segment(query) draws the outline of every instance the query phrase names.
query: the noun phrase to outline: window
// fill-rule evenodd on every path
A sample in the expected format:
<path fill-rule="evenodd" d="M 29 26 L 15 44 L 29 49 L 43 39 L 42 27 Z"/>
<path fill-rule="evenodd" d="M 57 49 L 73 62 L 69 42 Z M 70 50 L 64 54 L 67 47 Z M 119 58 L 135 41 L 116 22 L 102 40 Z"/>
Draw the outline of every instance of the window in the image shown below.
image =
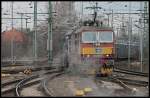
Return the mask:
<path fill-rule="evenodd" d="M 82 42 L 87 43 L 92 43 L 96 41 L 96 32 L 83 32 L 82 35 Z"/>
<path fill-rule="evenodd" d="M 99 42 L 113 42 L 113 32 L 99 32 Z"/>

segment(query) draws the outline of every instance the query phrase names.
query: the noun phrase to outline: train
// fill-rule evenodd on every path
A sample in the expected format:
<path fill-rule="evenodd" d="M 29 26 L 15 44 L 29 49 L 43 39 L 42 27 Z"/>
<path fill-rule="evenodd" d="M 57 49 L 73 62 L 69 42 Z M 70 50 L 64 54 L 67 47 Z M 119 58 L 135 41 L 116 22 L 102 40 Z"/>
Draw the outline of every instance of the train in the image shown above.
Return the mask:
<path fill-rule="evenodd" d="M 97 25 L 91 25 L 91 23 L 86 22 L 84 25 L 66 34 L 65 38 L 66 48 L 69 61 L 68 59 L 68 61 L 70 66 L 76 65 L 80 65 L 79 68 L 80 69 L 89 69 L 87 70 L 95 69 L 95 71 L 93 72 L 99 73 L 99 72 L 104 74 L 105 73 L 110 74 L 114 65 L 115 46 L 114 44 L 115 42 L 115 37 L 113 29 L 111 27 L 103 26 L 102 24 L 100 25 L 99 26 L 97 21 L 96 24 Z M 107 73 L 106 71 L 107 69 Z M 97 69 L 99 70 L 96 70 Z M 84 71 L 85 73 L 85 70 Z"/>
<path fill-rule="evenodd" d="M 76 68 L 71 68 L 74 70 L 77 68 L 81 70 L 78 72 L 87 72 L 87 70 L 91 70 L 94 69 L 94 73 L 99 76 L 107 76 L 112 74 L 114 66 L 116 60 L 121 59 L 127 59 L 128 57 L 128 50 L 129 46 L 128 43 L 126 42 L 128 44 L 123 43 L 117 43 L 116 40 L 114 31 L 112 27 L 108 27 L 107 25 L 103 24 L 103 21 L 100 21 L 96 20 L 96 18 L 97 12 L 94 12 L 94 16 L 93 21 L 91 20 L 84 21 L 80 26 L 73 29 L 67 33 L 66 32 L 65 39 L 65 48 L 66 52 L 64 53 L 68 56 L 66 56 L 67 66 L 76 66 Z M 130 45 L 131 46 L 130 59 L 138 59 L 139 55 L 139 46 L 137 46 L 133 44 Z"/>
<path fill-rule="evenodd" d="M 83 26 L 76 28 L 65 35 L 66 50 L 67 50 L 66 54 L 68 58 L 68 62 L 70 66 L 75 65 L 80 65 L 80 69 L 82 69 L 81 66 L 83 66 L 83 70 L 85 68 L 90 69 L 95 68 L 93 69 L 98 69 L 100 73 L 105 73 L 109 74 L 111 73 L 115 63 L 115 61 L 122 60 L 127 60 L 129 56 L 128 57 L 128 52 L 129 46 L 127 42 L 119 43 L 117 43 L 113 29 L 110 27 L 105 26 L 101 25 L 97 25 L 95 26 L 90 24 L 89 22 L 88 26 L 86 21 Z M 139 58 L 139 47 L 137 44 L 131 43 L 130 46 L 131 47 L 130 58 L 132 60 L 138 60 Z M 103 70 L 106 69 L 107 71 L 107 72 Z"/>
<path fill-rule="evenodd" d="M 140 48 L 139 44 L 135 43 L 131 43 L 130 46 L 130 56 L 129 55 L 129 44 L 126 42 L 122 42 L 124 43 L 116 43 L 115 46 L 115 52 L 116 50 L 115 55 L 115 61 L 125 61 L 126 60 L 130 57 L 130 59 L 133 60 L 139 60 L 140 54 Z"/>

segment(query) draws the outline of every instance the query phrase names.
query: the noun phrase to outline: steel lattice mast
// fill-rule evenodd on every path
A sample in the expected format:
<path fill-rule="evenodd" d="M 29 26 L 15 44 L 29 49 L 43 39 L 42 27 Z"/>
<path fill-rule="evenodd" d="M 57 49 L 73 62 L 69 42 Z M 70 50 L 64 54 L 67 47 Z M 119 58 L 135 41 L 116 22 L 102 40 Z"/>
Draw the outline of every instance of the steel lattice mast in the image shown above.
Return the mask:
<path fill-rule="evenodd" d="M 129 16 L 128 29 L 128 37 L 129 35 L 128 44 L 128 65 L 130 69 L 130 61 L 131 47 L 130 45 L 131 41 L 131 34 L 132 32 L 131 28 L 132 30 L 131 25 L 132 25 L 131 22 L 131 13 L 130 15 L 131 11 L 131 2 L 129 2 Z"/>
<path fill-rule="evenodd" d="M 48 14 L 49 12 L 48 25 L 48 63 L 51 64 L 52 62 L 52 5 L 50 1 L 49 2 L 49 7 Z"/>
<path fill-rule="evenodd" d="M 14 46 L 14 36 L 11 40 L 11 52 L 12 64 L 14 64 L 14 48 L 13 50 Z M 13 29 L 13 0 L 12 2 L 12 31 Z"/>
<path fill-rule="evenodd" d="M 33 39 L 33 52 L 34 60 L 38 59 L 37 58 L 37 1 L 34 1 L 34 32 L 33 36 L 34 34 Z"/>

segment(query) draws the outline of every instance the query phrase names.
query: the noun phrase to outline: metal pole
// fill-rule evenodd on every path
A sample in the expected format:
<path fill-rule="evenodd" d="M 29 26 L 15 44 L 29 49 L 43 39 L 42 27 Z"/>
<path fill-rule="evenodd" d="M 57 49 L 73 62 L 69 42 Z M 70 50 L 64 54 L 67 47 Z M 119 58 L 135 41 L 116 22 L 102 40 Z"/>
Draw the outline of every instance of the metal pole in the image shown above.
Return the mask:
<path fill-rule="evenodd" d="M 48 11 L 49 15 L 48 28 L 48 64 L 51 64 L 52 62 L 52 5 L 50 1 L 49 2 L 49 11 L 48 9 L 49 13 Z"/>
<path fill-rule="evenodd" d="M 143 44 L 141 43 L 143 43 L 142 39 L 143 41 L 142 29 L 140 29 L 140 52 L 141 56 L 140 60 L 141 64 L 141 71 L 142 73 L 142 68 L 143 56 Z M 141 25 L 142 19 L 142 3 L 141 1 L 140 6 L 141 11 L 140 12 L 141 18 L 139 22 L 140 22 L 140 27 L 142 27 L 142 23 Z"/>
<path fill-rule="evenodd" d="M 33 42 L 34 46 L 33 44 L 34 48 L 33 51 L 34 55 L 34 59 L 36 62 L 37 56 L 37 29 L 36 31 L 37 27 L 37 1 L 34 1 L 34 38 Z"/>
<path fill-rule="evenodd" d="M 146 12 L 147 14 L 147 2 L 145 0 L 144 5 L 144 14 L 143 17 L 144 25 L 143 29 L 144 27 L 143 32 L 143 41 L 144 45 L 143 43 L 143 48 L 146 48 L 146 50 L 142 53 L 144 54 L 143 57 L 143 64 L 145 62 L 146 63 L 144 59 L 148 58 L 147 57 L 146 53 L 148 53 L 147 49 L 148 51 L 147 47 L 148 48 L 149 47 L 145 44 L 147 44 L 147 39 L 149 39 L 145 36 L 147 36 L 147 29 L 146 31 L 147 27 L 147 23 L 146 23 L 148 18 Z"/>
<path fill-rule="evenodd" d="M 113 27 L 113 8 L 112 10 L 112 29 Z"/>
<path fill-rule="evenodd" d="M 23 21 L 22 20 L 23 14 L 21 12 L 21 31 L 22 33 L 23 25 Z"/>
<path fill-rule="evenodd" d="M 13 0 L 12 2 L 12 30 L 13 28 Z"/>
<path fill-rule="evenodd" d="M 8 27 L 9 26 L 6 26 L 6 32 Z"/>
<path fill-rule="evenodd" d="M 109 26 L 109 13 L 108 15 L 108 28 Z"/>
<path fill-rule="evenodd" d="M 131 43 L 132 41 L 132 16 L 130 19 L 130 25 L 131 23 L 130 28 L 131 28 L 130 31 L 131 29 L 130 37 Z M 130 48 L 131 50 L 131 47 Z"/>
<path fill-rule="evenodd" d="M 119 28 L 117 28 L 117 37 L 116 42 L 118 42 L 119 38 L 118 39 Z M 117 49 L 118 51 L 117 44 L 116 46 L 116 58 L 118 58 Z"/>
<path fill-rule="evenodd" d="M 82 2 L 82 17 L 83 15 L 83 0 Z"/>
<path fill-rule="evenodd" d="M 12 38 L 11 41 L 11 52 L 12 64 L 14 63 L 14 59 L 13 48 L 13 42 L 14 38 Z M 13 0 L 12 2 L 12 31 L 13 29 Z"/>
<path fill-rule="evenodd" d="M 48 12 L 49 10 L 48 14 L 49 12 L 48 25 L 48 39 L 47 43 L 49 44 L 47 44 L 48 50 L 48 64 L 50 65 L 51 64 L 50 59 L 50 33 L 51 35 L 50 28 L 50 17 L 51 19 L 50 15 L 49 11 L 50 13 L 50 6 L 51 8 L 50 4 L 51 4 L 49 0 L 49 9 Z"/>
<path fill-rule="evenodd" d="M 83 14 L 83 0 L 82 2 L 82 13 L 81 20 L 82 22 Z"/>
<path fill-rule="evenodd" d="M 118 36 L 119 30 L 119 28 L 117 28 L 117 39 L 115 40 L 119 40 Z"/>
<path fill-rule="evenodd" d="M 25 19 L 26 21 L 26 31 L 27 29 L 27 19 Z"/>
<path fill-rule="evenodd" d="M 51 56 L 50 54 L 51 64 L 52 62 L 52 48 L 53 50 L 52 45 L 53 47 L 52 40 L 52 4 L 50 3 L 51 6 L 50 11 L 51 16 L 50 25 L 51 23 L 50 29 L 51 33 L 50 38 L 51 36 L 50 41 L 50 46 L 51 44 L 50 51 Z"/>
<path fill-rule="evenodd" d="M 130 52 L 131 48 L 130 50 L 131 46 L 130 48 L 131 35 L 131 15 L 130 17 L 131 13 L 130 15 L 131 7 L 131 2 L 129 2 L 129 16 L 128 29 L 128 37 L 129 35 L 128 44 L 129 42 L 128 47 L 128 68 L 130 68 Z"/>

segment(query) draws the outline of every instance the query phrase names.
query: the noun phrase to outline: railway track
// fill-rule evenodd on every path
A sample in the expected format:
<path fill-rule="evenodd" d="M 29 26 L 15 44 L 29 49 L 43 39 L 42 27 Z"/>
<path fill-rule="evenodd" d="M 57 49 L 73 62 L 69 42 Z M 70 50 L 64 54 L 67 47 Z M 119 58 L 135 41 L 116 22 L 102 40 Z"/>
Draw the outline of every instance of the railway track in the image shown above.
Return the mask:
<path fill-rule="evenodd" d="M 31 77 L 39 74 L 37 73 L 40 72 L 39 70 L 38 72 L 36 72 L 31 76 L 22 77 L 18 79 L 6 82 L 2 83 L 1 86 L 2 87 L 1 94 L 4 94 L 14 91 L 15 89 L 16 84 L 24 79 L 29 78 L 27 77 Z M 56 69 L 54 68 L 48 68 L 50 69 L 45 70 L 49 72 L 50 71 Z"/>
<path fill-rule="evenodd" d="M 128 74 L 135 75 L 139 76 L 148 77 L 149 74 L 147 73 L 138 72 L 134 71 L 127 70 L 118 68 L 114 68 L 114 70 L 112 71 L 116 72 Z"/>
<path fill-rule="evenodd" d="M 111 81 L 118 83 L 119 83 L 119 85 L 123 87 L 123 88 L 129 90 L 130 91 L 134 90 L 131 88 L 122 81 L 120 79 L 113 77 L 111 77 Z"/>
<path fill-rule="evenodd" d="M 54 96 L 55 95 L 53 91 L 49 88 L 48 89 L 48 85 L 47 87 L 49 81 L 63 74 L 65 74 L 65 72 L 60 72 L 62 73 L 53 74 L 52 76 L 45 79 L 43 79 L 42 84 L 42 86 L 46 95 L 49 96 Z"/>
<path fill-rule="evenodd" d="M 48 66 L 44 67 L 40 67 L 32 69 L 32 72 L 34 75 L 37 71 L 37 73 L 41 70 L 50 70 L 55 69 L 55 67 L 51 67 Z M 1 86 L 2 86 L 2 87 L 10 84 L 16 82 L 20 81 L 22 79 L 16 79 L 16 80 L 5 82 L 3 82 Z M 11 76 L 18 76 L 16 74 L 20 73 L 18 72 L 23 72 L 23 70 L 21 71 L 16 71 L 14 72 L 16 73 L 9 71 L 6 72 L 12 75 Z M 35 73 L 33 73 L 33 72 L 34 72 Z M 14 75 L 14 74 L 15 74 L 16 75 Z"/>
<path fill-rule="evenodd" d="M 127 84 L 134 85 L 143 86 L 147 87 L 145 86 L 148 86 L 148 82 L 147 81 L 135 80 L 124 78 L 119 77 L 116 79 L 118 79 Z"/>
<path fill-rule="evenodd" d="M 44 70 L 48 70 L 53 68 L 55 67 L 45 66 L 40 67 L 42 66 L 38 67 L 32 67 L 34 68 L 30 67 L 24 66 L 26 67 L 18 68 L 12 67 L 2 68 L 1 72 L 2 70 L 2 73 L 6 73 L 7 75 L 7 73 L 12 74 L 19 73 L 17 72 L 22 72 L 27 68 L 29 68 L 33 71 L 38 71 L 44 69 Z M 17 66 L 15 67 L 20 67 L 18 66 Z"/>
<path fill-rule="evenodd" d="M 8 73 L 12 75 L 12 74 L 16 74 L 16 73 L 18 74 L 19 72 L 23 72 L 26 67 L 30 67 L 33 73 L 24 78 L 25 77 L 21 77 L 21 79 L 17 79 L 12 81 L 6 82 L 1 85 L 3 90 L 2 90 L 1 94 L 5 96 L 6 95 L 11 93 L 14 94 L 13 91 L 15 91 L 15 95 L 12 96 L 20 96 L 20 93 L 24 87 L 29 87 L 33 85 L 33 86 L 41 82 L 43 78 L 47 75 L 51 75 L 50 76 L 56 73 L 56 74 L 58 73 L 59 75 L 59 71 L 62 71 L 62 67 L 61 69 L 60 66 L 52 66 L 54 65 L 58 65 L 58 64 L 60 65 L 60 62 L 55 61 L 55 62 L 53 61 L 51 66 L 42 66 L 38 67 L 38 65 L 36 66 L 24 65 L 24 64 L 8 65 L 1 67 L 6 70 L 2 70 L 4 74 L 5 73 Z M 39 71 L 46 71 L 42 74 L 43 76 L 43 77 L 40 75 L 38 74 L 42 72 Z M 15 67 L 12 69 L 10 68 Z M 18 69 L 20 70 L 17 70 Z"/>
<path fill-rule="evenodd" d="M 129 70 L 116 67 L 114 68 L 116 69 L 126 71 L 131 72 L 143 74 L 147 74 L 149 73 L 140 72 Z"/>
<path fill-rule="evenodd" d="M 108 78 L 111 80 L 117 80 L 121 81 L 126 84 L 134 85 L 141 86 L 146 86 L 144 87 L 148 86 L 148 82 L 147 81 L 135 80 L 122 77 L 115 77 L 113 76 Z"/>
<path fill-rule="evenodd" d="M 5 94 L 14 90 L 15 88 L 16 83 L 22 80 L 23 79 L 18 79 L 4 83 L 1 84 L 1 94 Z"/>
<path fill-rule="evenodd" d="M 101 78 L 99 82 L 101 83 L 101 80 L 109 82 L 117 83 L 118 84 L 122 87 L 123 87 L 122 91 L 120 88 L 119 92 L 123 94 L 123 96 L 137 96 L 135 95 L 141 91 L 137 90 L 136 90 L 135 86 L 138 87 L 144 87 L 144 89 L 147 85 L 148 87 L 148 82 L 136 80 L 128 79 L 117 77 L 112 76 L 110 77 L 105 78 L 107 77 L 103 78 Z M 116 91 L 118 91 L 117 88 Z M 118 93 L 117 93 L 118 95 L 120 94 Z M 113 96 L 115 96 L 114 93 Z"/>
<path fill-rule="evenodd" d="M 127 84 L 135 85 L 142 86 L 147 86 L 148 84 L 148 80 L 147 79 L 149 74 L 147 73 L 133 71 L 119 68 L 115 68 L 114 71 L 114 72 L 121 73 L 125 74 L 125 76 L 121 77 L 123 76 L 119 77 L 121 76 L 116 76 L 116 78 L 122 81 Z"/>
<path fill-rule="evenodd" d="M 34 84 L 34 85 L 40 82 L 42 82 L 40 81 L 44 78 L 39 77 L 39 74 L 35 75 L 33 75 L 24 79 L 17 84 L 15 89 L 16 93 L 16 96 L 21 96 L 20 93 L 23 88 L 23 87 L 27 87 Z M 53 75 L 55 73 L 60 73 L 60 70 L 56 69 L 55 70 L 51 70 L 44 73 L 43 72 L 44 75 L 49 74 Z"/>
<path fill-rule="evenodd" d="M 2 67 L 6 67 L 19 66 L 24 66 L 24 64 L 13 64 L 15 65 L 9 64 L 2 64 L 1 68 Z"/>

